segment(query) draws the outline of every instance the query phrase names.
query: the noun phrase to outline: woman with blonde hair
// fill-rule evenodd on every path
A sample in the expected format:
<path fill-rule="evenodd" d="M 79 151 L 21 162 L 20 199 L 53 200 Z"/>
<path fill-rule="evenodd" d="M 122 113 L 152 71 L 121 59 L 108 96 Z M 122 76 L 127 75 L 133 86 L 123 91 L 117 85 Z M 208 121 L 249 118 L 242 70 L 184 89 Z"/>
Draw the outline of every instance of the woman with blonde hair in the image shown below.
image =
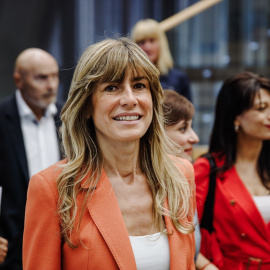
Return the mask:
<path fill-rule="evenodd" d="M 173 60 L 171 55 L 167 38 L 165 33 L 160 27 L 158 22 L 152 19 L 144 19 L 146 20 L 141 20 L 136 23 L 131 32 L 131 36 L 132 40 L 138 44 L 147 54 L 152 63 L 157 66 L 161 74 L 160 79 L 161 84 L 164 89 L 170 89 L 174 90 L 187 98 L 191 101 L 192 97 L 191 95 L 190 84 L 188 79 L 185 73 L 173 67 Z"/>
<path fill-rule="evenodd" d="M 36 269 L 64 270 L 79 269 L 121 269 L 125 270 L 146 269 L 195 269 L 193 257 L 195 252 L 193 219 L 195 208 L 195 193 L 192 166 L 189 162 L 167 154 L 173 151 L 164 130 L 162 110 L 163 92 L 159 82 L 159 72 L 140 48 L 127 38 L 105 40 L 88 47 L 81 57 L 75 71 L 67 101 L 61 113 L 63 138 L 66 159 L 32 177 L 30 181 L 26 210 L 23 250 L 23 262 L 25 270 Z"/>

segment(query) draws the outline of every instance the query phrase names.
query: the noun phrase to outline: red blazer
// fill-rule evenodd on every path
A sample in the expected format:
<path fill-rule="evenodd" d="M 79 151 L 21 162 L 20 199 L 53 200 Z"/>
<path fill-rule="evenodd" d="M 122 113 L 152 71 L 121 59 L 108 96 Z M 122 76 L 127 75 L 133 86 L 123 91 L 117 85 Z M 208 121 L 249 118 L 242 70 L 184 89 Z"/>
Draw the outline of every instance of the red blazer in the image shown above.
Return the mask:
<path fill-rule="evenodd" d="M 221 175 L 217 175 L 216 184 L 213 225 L 215 232 L 213 237 L 215 253 L 214 256 L 214 263 L 224 270 L 231 270 L 246 269 L 246 263 L 250 260 L 250 264 L 255 266 L 248 269 L 258 269 L 258 263 L 251 258 L 261 259 L 263 263 L 261 269 L 270 269 L 270 223 L 266 224 L 256 206 L 251 195 L 246 188 L 236 171 L 235 167 L 233 167 Z M 204 209 L 204 205 L 209 185 L 209 176 L 210 166 L 207 158 L 199 158 L 194 164 L 196 187 L 196 197 L 199 220 L 201 220 Z M 209 251 L 210 247 L 205 243 L 209 240 L 204 239 L 205 233 L 202 232 L 202 244 L 201 249 L 202 253 Z M 221 166 L 224 161 L 216 159 L 217 166 Z"/>
<path fill-rule="evenodd" d="M 31 178 L 28 191 L 25 220 L 25 226 L 23 246 L 23 270 L 72 270 L 76 269 L 83 270 L 111 270 L 115 269 L 130 270 L 136 270 L 136 265 L 127 230 L 115 195 L 109 180 L 104 170 L 92 197 L 83 214 L 80 228 L 81 244 L 76 230 L 76 223 L 75 228 L 72 232 L 72 240 L 80 245 L 76 248 L 72 249 L 65 243 L 61 242 L 60 233 L 60 226 L 57 211 L 58 192 L 56 185 L 56 179 L 61 170 L 54 165 Z M 165 216 L 166 227 L 169 233 L 173 233 L 169 236 L 170 258 L 170 270 L 182 269 L 185 270 L 195 269 L 194 262 L 195 247 L 194 234 L 185 235 L 178 232 L 175 228 L 170 218 Z M 186 165 L 181 168 L 187 178 L 193 178 L 192 174 L 193 169 L 191 164 L 183 160 Z M 80 193 L 77 197 L 77 202 L 80 208 L 84 197 Z M 195 194 L 191 200 L 195 208 Z"/>

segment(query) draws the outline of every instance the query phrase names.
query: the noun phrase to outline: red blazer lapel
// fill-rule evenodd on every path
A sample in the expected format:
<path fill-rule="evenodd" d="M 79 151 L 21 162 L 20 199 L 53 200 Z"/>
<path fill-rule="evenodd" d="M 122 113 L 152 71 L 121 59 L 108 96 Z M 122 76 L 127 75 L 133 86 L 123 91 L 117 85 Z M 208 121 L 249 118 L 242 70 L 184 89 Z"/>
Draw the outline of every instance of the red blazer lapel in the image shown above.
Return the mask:
<path fill-rule="evenodd" d="M 240 178 L 234 166 L 223 175 L 224 179 L 223 183 L 223 187 L 226 191 L 230 197 L 229 198 L 231 206 L 233 207 L 237 204 L 243 211 L 254 226 L 255 230 L 264 238 L 269 238 L 270 236 L 269 228 L 268 228 L 256 206 L 251 195 Z"/>
<path fill-rule="evenodd" d="M 136 270 L 136 265 L 128 233 L 115 195 L 109 180 L 104 170 L 103 169 L 100 179 L 91 199 L 87 206 L 91 216 L 96 226 L 100 232 L 109 248 L 119 268 L 125 270 L 127 269 L 132 270 Z"/>

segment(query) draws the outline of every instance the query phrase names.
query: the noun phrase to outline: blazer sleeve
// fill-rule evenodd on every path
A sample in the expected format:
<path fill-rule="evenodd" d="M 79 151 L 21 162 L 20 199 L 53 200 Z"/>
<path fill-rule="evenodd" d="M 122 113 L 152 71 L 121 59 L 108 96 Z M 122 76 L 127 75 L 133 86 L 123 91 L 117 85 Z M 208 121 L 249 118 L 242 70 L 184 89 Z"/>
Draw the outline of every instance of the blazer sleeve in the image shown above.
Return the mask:
<path fill-rule="evenodd" d="M 55 180 L 53 184 L 48 182 L 46 178 L 41 174 L 36 174 L 31 178 L 28 189 L 25 219 L 25 225 L 23 241 L 23 269 L 26 270 L 61 270 L 61 243 L 59 219 L 57 213 L 57 197 Z"/>
<path fill-rule="evenodd" d="M 205 202 L 209 187 L 209 183 L 210 165 L 208 159 L 201 157 L 203 158 L 198 158 L 194 164 L 195 175 L 196 189 L 196 195 L 197 209 L 200 223 L 203 215 Z M 201 231 L 201 247 L 200 252 L 206 257 L 210 260 L 218 267 L 222 267 L 223 263 L 223 257 L 217 238 L 215 231 L 210 234 L 206 229 L 200 227 Z"/>
<path fill-rule="evenodd" d="M 209 161 L 205 158 L 201 157 L 203 158 L 198 158 L 194 164 L 195 177 L 196 189 L 196 198 L 197 208 L 199 220 L 201 222 L 202 217 L 204 209 L 204 206 L 209 187 L 209 180 L 210 166 Z"/>
<path fill-rule="evenodd" d="M 190 83 L 188 78 L 185 73 L 182 73 L 180 77 L 179 75 L 179 89 L 181 89 L 180 94 L 181 94 L 187 98 L 188 100 L 192 102 L 192 92 L 190 87 Z"/>

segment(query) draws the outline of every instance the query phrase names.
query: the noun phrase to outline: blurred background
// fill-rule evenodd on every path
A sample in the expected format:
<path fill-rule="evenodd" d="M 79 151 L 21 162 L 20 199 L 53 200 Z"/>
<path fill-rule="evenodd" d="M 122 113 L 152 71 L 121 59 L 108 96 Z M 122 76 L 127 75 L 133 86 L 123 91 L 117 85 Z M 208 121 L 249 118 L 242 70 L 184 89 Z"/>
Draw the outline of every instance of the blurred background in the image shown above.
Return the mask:
<path fill-rule="evenodd" d="M 49 51 L 58 61 L 60 68 L 60 78 L 59 99 L 65 101 L 74 69 L 79 57 L 87 46 L 108 37 L 129 35 L 134 24 L 140 19 L 151 18 L 160 22 L 191 5 L 199 0 L 37 0 L 0 0 L 0 98 L 10 95 L 15 89 L 12 77 L 14 62 L 18 54 L 23 50 L 30 47 L 38 47 Z M 223 81 L 229 76 L 239 71 L 248 70 L 270 77 L 269 65 L 270 61 L 270 0 L 224 0 L 205 11 L 167 31 L 170 47 L 176 66 L 186 72 L 191 82 L 193 100 L 196 110 L 194 121 L 194 129 L 199 135 L 201 145 L 207 145 L 213 122 L 213 116 L 216 96 Z"/>

